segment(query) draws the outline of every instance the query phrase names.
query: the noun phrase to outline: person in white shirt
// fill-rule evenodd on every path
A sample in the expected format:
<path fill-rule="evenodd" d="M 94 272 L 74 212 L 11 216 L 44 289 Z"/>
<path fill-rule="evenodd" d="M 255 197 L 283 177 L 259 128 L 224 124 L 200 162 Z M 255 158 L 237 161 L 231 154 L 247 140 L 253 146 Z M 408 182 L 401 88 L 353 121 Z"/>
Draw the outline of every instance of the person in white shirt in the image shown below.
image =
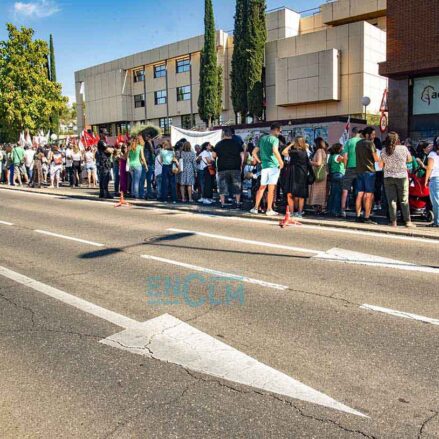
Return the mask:
<path fill-rule="evenodd" d="M 201 153 L 199 154 L 198 175 L 200 181 L 201 191 L 201 197 L 198 202 L 209 205 L 213 203 L 213 187 L 215 175 L 215 171 L 210 171 L 209 169 L 214 163 L 214 158 L 212 152 L 212 146 L 208 141 L 202 145 Z"/>
<path fill-rule="evenodd" d="M 36 153 L 36 149 L 25 146 L 25 152 L 24 157 L 25 161 L 25 165 L 26 171 L 30 182 L 32 179 L 33 172 L 34 162 L 33 164 L 35 153 Z"/>
<path fill-rule="evenodd" d="M 428 163 L 427 167 L 425 185 L 429 187 L 430 193 L 430 197 L 433 205 L 434 221 L 431 227 L 439 227 L 439 163 L 438 144 L 439 138 L 437 138 L 433 149 L 428 156 Z"/>

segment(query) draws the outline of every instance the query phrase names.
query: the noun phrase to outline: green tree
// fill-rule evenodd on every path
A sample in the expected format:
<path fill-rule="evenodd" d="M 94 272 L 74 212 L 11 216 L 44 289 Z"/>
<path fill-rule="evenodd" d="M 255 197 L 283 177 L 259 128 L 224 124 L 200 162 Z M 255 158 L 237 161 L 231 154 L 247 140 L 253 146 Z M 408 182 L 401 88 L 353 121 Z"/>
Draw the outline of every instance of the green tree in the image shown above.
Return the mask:
<path fill-rule="evenodd" d="M 7 24 L 8 40 L 0 42 L 0 123 L 3 134 L 6 140 L 17 141 L 20 131 L 26 128 L 33 132 L 39 129 L 48 130 L 51 125 L 51 117 L 55 114 L 60 114 L 66 104 L 67 99 L 62 97 L 60 84 L 50 81 L 47 76 L 47 56 L 49 52 L 47 43 L 41 40 L 33 40 L 34 33 L 32 29 L 23 27 L 19 30 L 11 24 Z"/>
<path fill-rule="evenodd" d="M 50 34 L 50 47 L 49 51 L 50 55 L 50 78 L 52 82 L 56 82 L 57 78 L 56 72 L 55 53 L 53 40 L 53 36 L 54 35 Z"/>
<path fill-rule="evenodd" d="M 49 51 L 50 65 L 50 80 L 56 83 L 56 79 L 57 77 L 56 73 L 55 52 L 54 48 L 53 35 L 50 33 Z M 51 131 L 59 134 L 60 122 L 60 115 L 55 112 L 51 119 Z"/>
<path fill-rule="evenodd" d="M 198 111 L 202 120 L 210 127 L 216 115 L 218 103 L 218 75 L 215 26 L 212 0 L 205 0 L 205 14 L 204 23 L 205 27 L 204 42 L 204 46 L 201 53 L 200 74 L 200 89 L 198 103 Z"/>
<path fill-rule="evenodd" d="M 223 69 L 221 65 L 219 65 L 217 69 L 218 81 L 217 102 L 216 110 L 215 112 L 214 119 L 218 121 L 219 123 L 222 112 L 223 106 L 222 98 L 223 90 Z"/>
<path fill-rule="evenodd" d="M 261 118 L 263 111 L 264 92 L 263 81 L 263 74 L 265 58 L 265 46 L 267 38 L 266 23 L 265 12 L 266 14 L 266 4 L 265 0 L 249 0 L 248 5 L 248 19 L 247 17 L 245 36 L 246 44 L 245 44 L 248 57 L 246 61 L 247 96 L 248 110 L 251 115 L 255 117 Z"/>
<path fill-rule="evenodd" d="M 247 96 L 247 90 L 246 65 L 247 59 L 246 46 L 246 40 L 245 36 L 248 16 L 248 0 L 237 0 L 236 3 L 234 33 L 234 49 L 232 57 L 231 86 L 231 95 L 233 107 L 236 114 L 240 113 L 242 118 L 246 116 L 248 111 Z"/>

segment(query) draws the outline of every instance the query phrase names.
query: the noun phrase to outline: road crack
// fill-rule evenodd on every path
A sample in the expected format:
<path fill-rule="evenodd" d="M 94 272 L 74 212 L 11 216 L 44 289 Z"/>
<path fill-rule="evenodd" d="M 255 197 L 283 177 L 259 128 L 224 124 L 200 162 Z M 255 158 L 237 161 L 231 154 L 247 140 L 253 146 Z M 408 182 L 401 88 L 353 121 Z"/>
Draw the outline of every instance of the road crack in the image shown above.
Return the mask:
<path fill-rule="evenodd" d="M 422 439 L 422 437 L 424 433 L 424 431 L 428 423 L 430 422 L 439 415 L 439 412 L 430 410 L 430 412 L 433 414 L 427 418 L 422 424 L 419 431 L 417 438 L 420 439 Z"/>

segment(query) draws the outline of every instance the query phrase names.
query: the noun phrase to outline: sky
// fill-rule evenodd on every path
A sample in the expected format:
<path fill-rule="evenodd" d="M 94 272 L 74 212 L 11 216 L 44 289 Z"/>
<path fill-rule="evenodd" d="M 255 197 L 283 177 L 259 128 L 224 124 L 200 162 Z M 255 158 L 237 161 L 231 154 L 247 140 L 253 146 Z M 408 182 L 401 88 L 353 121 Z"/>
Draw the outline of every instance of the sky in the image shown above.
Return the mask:
<path fill-rule="evenodd" d="M 198 35 L 203 34 L 204 0 L 20 0 L 0 0 L 0 40 L 7 38 L 6 23 L 11 22 L 17 26 L 26 26 L 34 29 L 36 38 L 49 40 L 49 35 L 53 33 L 56 55 L 57 79 L 63 85 L 63 94 L 73 101 L 75 93 L 74 72 L 83 68 Z M 235 0 L 213 0 L 217 29 L 232 30 L 235 5 Z M 267 0 L 267 10 L 285 6 L 299 12 L 317 7 L 326 0 Z"/>

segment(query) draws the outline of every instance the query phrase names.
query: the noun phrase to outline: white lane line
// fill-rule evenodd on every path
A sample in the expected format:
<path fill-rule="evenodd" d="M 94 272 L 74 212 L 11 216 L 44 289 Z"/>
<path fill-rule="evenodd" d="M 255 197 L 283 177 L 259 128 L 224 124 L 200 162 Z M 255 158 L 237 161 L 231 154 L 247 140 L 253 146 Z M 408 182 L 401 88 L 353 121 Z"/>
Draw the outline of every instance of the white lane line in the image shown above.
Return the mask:
<path fill-rule="evenodd" d="M 167 259 L 150 255 L 142 255 L 141 257 L 145 259 L 152 260 L 172 265 L 178 266 L 192 270 L 230 279 L 236 280 L 244 282 L 278 290 L 286 290 L 290 287 L 283 285 L 281 285 L 247 277 L 229 273 L 219 271 L 194 265 Z"/>
<path fill-rule="evenodd" d="M 337 262 L 349 264 L 370 266 L 418 272 L 439 274 L 439 268 L 417 265 L 406 262 L 363 253 L 346 250 L 344 249 L 334 248 L 313 257 L 313 259 L 325 260 L 329 262 Z"/>
<path fill-rule="evenodd" d="M 165 314 L 142 323 L 96 305 L 8 269 L 0 266 L 0 275 L 78 309 L 107 321 L 124 329 L 123 331 L 101 340 L 100 343 L 136 354 L 181 366 L 187 369 L 268 392 L 282 395 L 358 416 L 368 418 L 364 414 L 343 404 L 289 376 L 266 365 L 207 334 L 168 314 Z"/>
<path fill-rule="evenodd" d="M 0 224 L 3 225 L 11 226 L 15 224 L 8 222 L 4 221 L 0 221 Z"/>
<path fill-rule="evenodd" d="M 311 230 L 317 230 L 323 232 L 329 231 L 335 233 L 357 235 L 372 237 L 377 237 L 385 239 L 391 239 L 418 242 L 439 245 L 439 239 L 430 238 L 422 238 L 379 232 L 372 232 L 357 230 L 353 230 L 346 228 L 341 228 L 322 226 L 303 224 L 295 229 L 294 227 L 287 229 L 290 230 L 302 230 L 306 229 Z M 277 226 L 275 221 L 238 217 L 228 217 L 217 215 L 199 214 L 206 218 L 218 220 L 219 219 L 223 219 L 255 223 L 268 225 Z"/>
<path fill-rule="evenodd" d="M 421 322 L 439 326 L 439 319 L 435 319 L 414 314 L 395 310 L 387 308 L 372 305 L 364 304 L 359 308 L 366 310 L 374 311 L 391 315 L 397 317 L 409 319 L 419 321 Z"/>
<path fill-rule="evenodd" d="M 127 328 L 134 327 L 139 324 L 138 322 L 129 318 L 91 303 L 87 301 L 45 284 L 4 267 L 0 266 L 0 275 L 27 287 L 74 307 L 82 311 L 103 319 L 120 327 Z"/>
<path fill-rule="evenodd" d="M 37 230 L 39 229 L 35 230 L 34 231 L 34 232 L 45 235 L 62 239 L 69 240 L 82 243 L 85 244 L 91 245 L 97 247 L 104 247 L 104 244 L 72 237 L 64 235 L 58 234 L 43 230 Z"/>
<path fill-rule="evenodd" d="M 170 228 L 166 230 L 170 232 L 182 233 L 186 233 L 194 235 L 206 237 L 227 241 L 238 242 L 246 244 L 264 247 L 273 248 L 291 251 L 296 252 L 300 252 L 318 254 L 324 253 L 324 251 L 310 249 L 298 247 L 276 244 L 254 240 L 250 240 L 239 238 L 207 233 L 181 229 L 175 228 Z"/>

